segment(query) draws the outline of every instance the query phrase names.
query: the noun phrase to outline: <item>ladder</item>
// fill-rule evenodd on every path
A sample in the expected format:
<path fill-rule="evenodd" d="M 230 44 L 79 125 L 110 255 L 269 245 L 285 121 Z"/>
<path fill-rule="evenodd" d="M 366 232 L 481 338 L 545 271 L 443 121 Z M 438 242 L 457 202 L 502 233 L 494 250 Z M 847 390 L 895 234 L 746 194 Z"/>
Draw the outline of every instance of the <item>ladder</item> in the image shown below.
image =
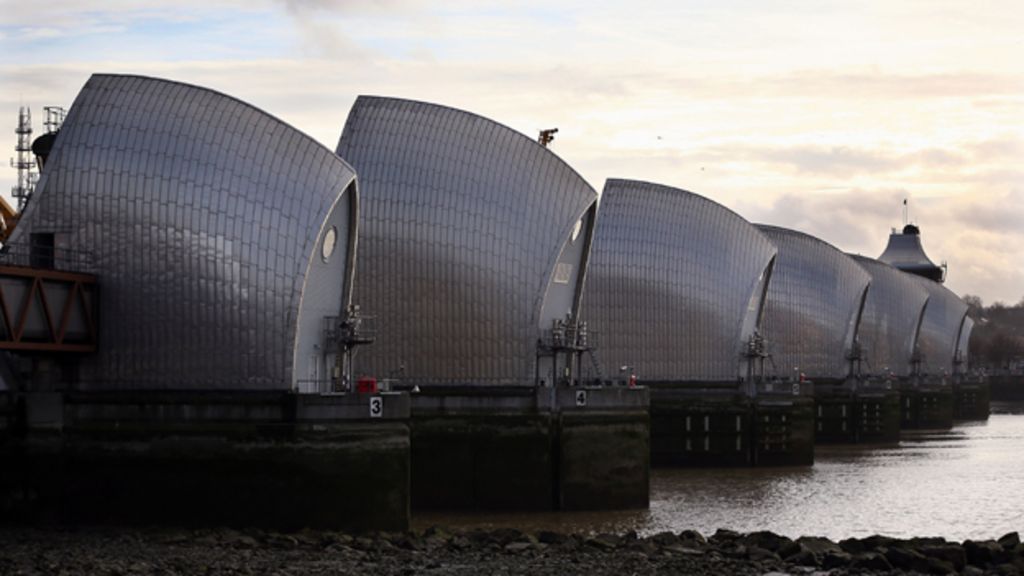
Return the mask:
<path fill-rule="evenodd" d="M 599 360 L 596 354 L 596 349 L 592 347 L 586 349 L 586 351 L 590 359 L 596 375 L 600 383 L 604 384 L 605 380 L 605 376 L 603 371 Z"/>

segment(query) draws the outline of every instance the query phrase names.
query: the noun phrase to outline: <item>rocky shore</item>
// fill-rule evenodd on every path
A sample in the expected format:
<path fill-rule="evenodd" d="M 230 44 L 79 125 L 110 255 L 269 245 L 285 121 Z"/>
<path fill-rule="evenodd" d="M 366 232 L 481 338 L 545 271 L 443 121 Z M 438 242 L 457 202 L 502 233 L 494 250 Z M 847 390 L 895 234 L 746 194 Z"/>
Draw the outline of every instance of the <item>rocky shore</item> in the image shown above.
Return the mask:
<path fill-rule="evenodd" d="M 585 535 L 550 532 L 526 533 L 513 529 L 450 531 L 434 528 L 414 533 L 358 535 L 320 531 L 308 531 L 286 534 L 252 530 L 215 530 L 79 528 L 55 529 L 0 527 L 0 575 L 45 575 L 308 574 L 460 575 L 499 574 L 618 576 L 653 574 L 970 574 L 1024 575 L 1024 546 L 1015 532 L 996 540 L 952 542 L 939 538 L 895 539 L 879 536 L 835 542 L 817 537 L 788 538 L 768 532 L 743 534 L 722 530 L 707 538 L 697 532 L 663 533 L 642 537 L 634 533 Z"/>

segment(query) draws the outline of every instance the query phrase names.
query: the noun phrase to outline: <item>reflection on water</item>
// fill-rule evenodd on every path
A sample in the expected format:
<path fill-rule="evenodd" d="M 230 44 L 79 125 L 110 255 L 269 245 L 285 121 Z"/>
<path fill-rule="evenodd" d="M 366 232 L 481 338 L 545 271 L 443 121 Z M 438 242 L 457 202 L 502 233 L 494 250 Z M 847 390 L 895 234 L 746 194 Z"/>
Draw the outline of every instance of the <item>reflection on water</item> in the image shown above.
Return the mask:
<path fill-rule="evenodd" d="M 414 526 L 421 528 L 434 524 L 464 527 L 510 526 L 528 530 L 549 530 L 594 532 L 636 530 L 642 534 L 668 530 L 695 529 L 707 535 L 722 527 L 740 531 L 769 530 L 790 536 L 821 535 L 836 539 L 874 534 L 897 536 L 941 536 L 956 540 L 998 537 L 1010 531 L 1024 530 L 1024 416 L 1016 410 L 1017 414 L 994 414 L 988 422 L 958 424 L 952 431 L 905 433 L 899 446 L 887 447 L 844 446 L 816 448 L 816 465 L 807 468 L 681 469 L 654 469 L 651 480 L 651 505 L 649 510 L 620 512 L 475 515 L 423 514 L 414 516 Z"/>

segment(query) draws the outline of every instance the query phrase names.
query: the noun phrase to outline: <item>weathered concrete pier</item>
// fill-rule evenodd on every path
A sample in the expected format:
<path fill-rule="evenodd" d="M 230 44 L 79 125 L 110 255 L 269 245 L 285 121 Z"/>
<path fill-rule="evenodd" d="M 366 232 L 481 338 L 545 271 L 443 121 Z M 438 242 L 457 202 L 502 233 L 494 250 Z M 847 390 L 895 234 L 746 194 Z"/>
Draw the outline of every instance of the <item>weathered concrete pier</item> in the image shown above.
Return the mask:
<path fill-rule="evenodd" d="M 868 385 L 855 389 L 838 386 L 826 391 L 818 391 L 815 397 L 816 425 L 815 442 L 826 444 L 860 443 L 869 444 L 891 444 L 899 441 L 900 417 L 899 392 L 883 384 L 872 386 Z"/>
<path fill-rule="evenodd" d="M 814 463 L 814 410 L 813 391 L 806 395 L 791 395 L 785 392 L 775 394 L 769 393 L 760 393 L 753 401 L 754 412 L 753 463 L 759 466 L 808 466 Z"/>
<path fill-rule="evenodd" d="M 652 390 L 651 425 L 652 464 L 656 466 L 699 466 L 703 467 L 813 465 L 814 428 L 813 399 L 808 393 L 792 395 L 791 390 L 763 391 L 753 398 L 744 394 L 690 389 L 683 387 L 661 387 Z"/>
<path fill-rule="evenodd" d="M 916 383 L 907 383 L 900 390 L 900 428 L 906 430 L 933 429 L 948 429 L 952 427 L 954 418 L 953 401 L 953 390 L 949 384 L 940 380 L 930 379 Z"/>
<path fill-rule="evenodd" d="M 32 393 L 20 395 L 13 429 L 0 444 L 3 464 L 3 516 L 43 522 L 260 526 L 296 529 L 306 527 L 357 530 L 403 530 L 408 528 L 410 483 L 409 397 L 403 393 L 328 395 L 302 395 L 289 393 L 108 392 Z"/>
<path fill-rule="evenodd" d="M 954 420 L 987 420 L 990 414 L 991 402 L 991 390 L 989 381 L 982 377 L 965 377 L 957 379 L 952 385 Z"/>
<path fill-rule="evenodd" d="M 1013 402 L 1024 401 L 1024 374 L 999 374 L 987 376 L 986 379 L 990 388 L 990 399 L 993 401 L 1008 401 Z"/>
<path fill-rule="evenodd" d="M 503 391 L 472 389 L 436 389 L 412 394 L 412 500 L 415 509 L 556 510 L 592 510 L 647 507 L 649 494 L 650 425 L 648 415 L 649 396 L 646 388 L 602 387 L 560 387 L 556 388 L 508 389 Z"/>

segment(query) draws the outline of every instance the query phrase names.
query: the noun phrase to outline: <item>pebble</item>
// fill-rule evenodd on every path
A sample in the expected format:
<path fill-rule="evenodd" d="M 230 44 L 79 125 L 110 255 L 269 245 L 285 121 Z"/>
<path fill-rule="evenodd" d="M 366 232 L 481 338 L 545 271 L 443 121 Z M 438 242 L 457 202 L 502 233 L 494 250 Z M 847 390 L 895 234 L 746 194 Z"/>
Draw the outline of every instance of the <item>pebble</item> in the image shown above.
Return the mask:
<path fill-rule="evenodd" d="M 76 529 L 0 527 L 0 574 L 158 575 L 179 574 L 381 574 L 386 576 L 499 574 L 541 576 L 572 574 L 592 576 L 672 574 L 786 576 L 869 574 L 979 574 L 1019 575 L 1024 567 L 1024 549 L 1016 532 L 994 540 L 950 542 L 937 538 L 895 539 L 879 536 L 834 542 L 825 538 L 805 537 L 794 540 L 769 532 L 739 533 L 721 529 L 709 538 L 690 530 L 677 534 L 665 532 L 644 537 L 632 532 L 621 534 L 573 534 L 545 531 L 534 534 L 512 529 L 458 531 L 435 528 L 420 532 L 351 535 L 335 532 L 306 531 L 287 533 L 217 529 L 208 530 L 81 528 Z"/>

